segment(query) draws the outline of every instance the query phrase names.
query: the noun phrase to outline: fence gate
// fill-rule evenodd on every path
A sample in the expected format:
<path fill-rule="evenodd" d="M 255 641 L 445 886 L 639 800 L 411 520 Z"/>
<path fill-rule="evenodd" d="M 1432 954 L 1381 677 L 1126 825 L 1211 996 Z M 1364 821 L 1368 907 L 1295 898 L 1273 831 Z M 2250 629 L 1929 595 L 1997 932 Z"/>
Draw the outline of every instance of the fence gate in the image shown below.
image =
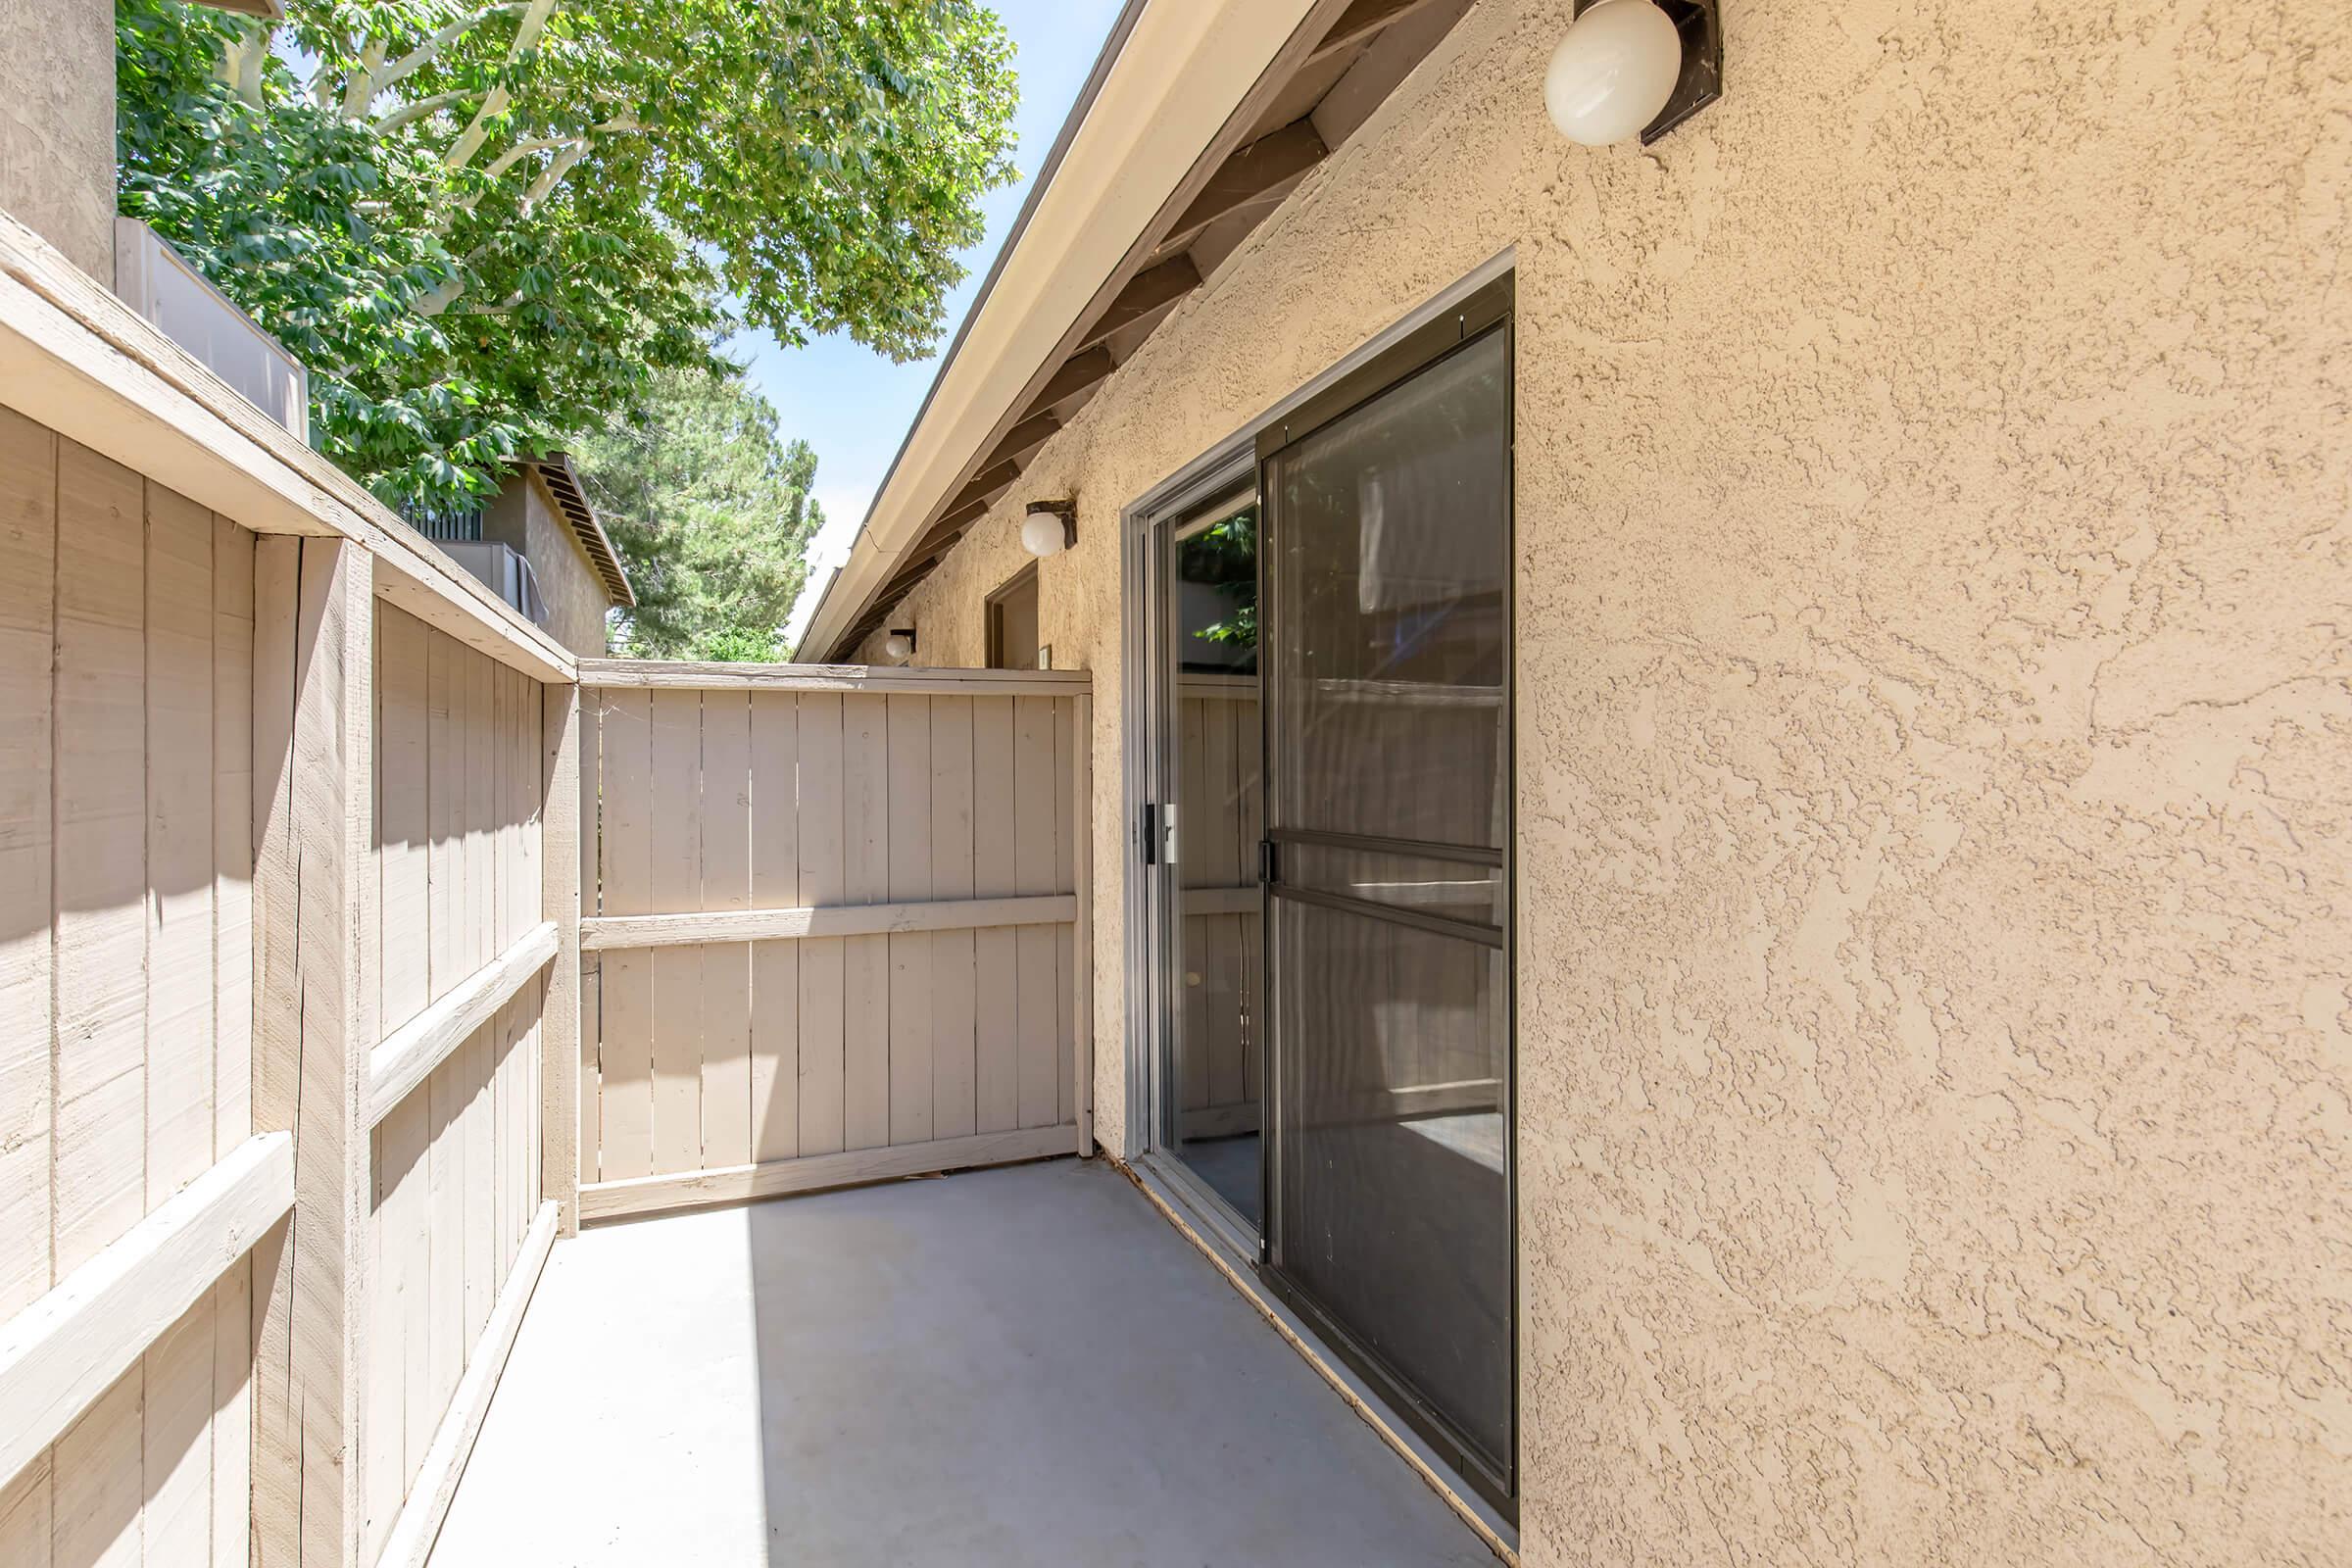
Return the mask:
<path fill-rule="evenodd" d="M 582 928 L 581 1216 L 587 1220 L 1091 1150 L 1092 1006 L 1086 828 L 1091 684 L 1086 672 L 918 670 L 601 662 L 581 663 Z"/>

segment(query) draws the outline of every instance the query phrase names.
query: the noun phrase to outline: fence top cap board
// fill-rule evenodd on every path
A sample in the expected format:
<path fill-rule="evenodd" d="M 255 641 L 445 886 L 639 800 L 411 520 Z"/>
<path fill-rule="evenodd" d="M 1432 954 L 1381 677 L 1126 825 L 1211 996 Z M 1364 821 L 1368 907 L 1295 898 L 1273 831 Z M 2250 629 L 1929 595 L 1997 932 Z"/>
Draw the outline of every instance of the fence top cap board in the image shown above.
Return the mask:
<path fill-rule="evenodd" d="M 421 618 L 541 681 L 570 682 L 573 657 L 408 525 L 365 488 L 228 386 L 209 368 L 78 269 L 13 216 L 0 211 L 0 403 L 260 534 L 347 538 L 369 553 L 379 569 L 377 591 Z"/>
<path fill-rule="evenodd" d="M 620 660 L 580 660 L 577 666 L 580 684 L 594 687 L 709 690 L 847 691 L 912 694 L 1018 695 L 1076 696 L 1092 692 L 1092 670 L 1042 671 L 935 667 L 736 663 Z"/>

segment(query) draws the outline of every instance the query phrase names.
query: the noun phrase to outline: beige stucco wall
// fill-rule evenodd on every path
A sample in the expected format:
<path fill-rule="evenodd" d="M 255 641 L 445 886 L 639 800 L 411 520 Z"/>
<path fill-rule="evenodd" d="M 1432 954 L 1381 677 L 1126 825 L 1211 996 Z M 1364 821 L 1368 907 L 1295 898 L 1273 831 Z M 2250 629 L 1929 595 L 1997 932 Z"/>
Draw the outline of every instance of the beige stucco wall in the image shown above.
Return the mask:
<path fill-rule="evenodd" d="M 484 539 L 507 544 L 530 561 L 549 612 L 548 632 L 576 656 L 603 657 L 607 651 L 607 614 L 612 602 L 604 582 L 568 525 L 535 474 L 510 481 L 484 512 Z"/>
<path fill-rule="evenodd" d="M 2261 1564 L 2352 1562 L 2352 14 L 2336 0 L 1859 0 L 1838 6 L 1726 0 L 1730 97 L 1655 149 L 1575 150 L 1547 130 L 1538 86 L 1567 0 L 1486 0 L 1387 109 L 1152 339 L 903 612 L 928 663 L 980 662 L 983 595 L 1017 568 L 1020 504 L 1074 489 L 1082 509 L 1079 548 L 1043 565 L 1043 637 L 1097 681 L 1098 1117 L 1121 1148 L 1118 508 L 1504 246 L 1516 246 L 1523 1524 L 1528 1563 Z"/>
<path fill-rule="evenodd" d="M 115 147 L 115 41 L 113 6 L 103 0 L 0 0 L 0 208 L 37 231 L 77 266 L 110 287 L 114 282 Z"/>

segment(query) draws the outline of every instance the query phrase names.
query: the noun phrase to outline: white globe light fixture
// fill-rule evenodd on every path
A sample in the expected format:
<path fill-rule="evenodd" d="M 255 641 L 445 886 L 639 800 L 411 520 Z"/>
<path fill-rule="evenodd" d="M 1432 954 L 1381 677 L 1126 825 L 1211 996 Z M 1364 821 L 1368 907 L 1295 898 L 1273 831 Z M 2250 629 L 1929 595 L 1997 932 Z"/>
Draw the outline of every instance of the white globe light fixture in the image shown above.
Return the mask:
<path fill-rule="evenodd" d="M 1044 500 L 1030 503 L 1021 529 L 1020 537 L 1023 549 L 1032 556 L 1044 560 L 1075 545 L 1075 503 L 1067 500 Z"/>
<path fill-rule="evenodd" d="M 916 644 L 916 634 L 914 628 L 893 628 L 884 640 L 883 649 L 885 656 L 896 663 L 905 663 L 913 656 Z"/>
<path fill-rule="evenodd" d="M 1650 141 L 1716 95 L 1720 70 L 1711 6 L 1674 0 L 1690 26 L 1703 66 L 1679 105 L 1677 89 L 1685 80 L 1685 26 L 1653 0 L 1598 0 L 1584 7 L 1551 58 L 1544 81 L 1545 106 L 1553 124 L 1570 140 L 1586 146 L 1607 146 L 1641 135 Z"/>

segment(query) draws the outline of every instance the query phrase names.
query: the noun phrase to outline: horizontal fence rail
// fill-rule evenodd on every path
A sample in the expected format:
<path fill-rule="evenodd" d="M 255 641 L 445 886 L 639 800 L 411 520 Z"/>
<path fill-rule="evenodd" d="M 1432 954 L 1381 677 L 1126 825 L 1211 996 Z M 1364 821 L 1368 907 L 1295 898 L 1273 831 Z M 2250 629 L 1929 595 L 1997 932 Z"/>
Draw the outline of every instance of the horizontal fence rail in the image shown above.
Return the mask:
<path fill-rule="evenodd" d="M 555 922 L 542 922 L 516 941 L 503 954 L 385 1039 L 369 1054 L 368 1127 L 377 1126 L 461 1045 L 507 1006 L 557 954 L 559 943 Z"/>
<path fill-rule="evenodd" d="M 832 665 L 717 663 L 646 661 L 584 660 L 579 662 L 580 684 L 612 690 L 649 689 L 898 695 L 1074 697 L 1092 692 L 1090 672 Z"/>
<path fill-rule="evenodd" d="M 54 1442 L 227 1273 L 293 1205 L 293 1155 L 291 1135 L 281 1132 L 252 1137 L 67 1277 L 60 1285 L 0 1328 L 0 1479 L 15 1476 Z"/>
<path fill-rule="evenodd" d="M 769 909 L 689 914 L 603 917 L 583 922 L 581 944 L 584 951 L 606 951 L 711 943 L 874 935 L 1070 923 L 1077 918 L 1078 906 L 1075 894 L 1018 898 Z"/>
<path fill-rule="evenodd" d="M 587 662 L 582 699 L 583 903 L 581 1215 L 590 1220 L 1082 1150 L 1088 1143 L 1092 1051 L 1084 822 L 1091 690 L 1086 673 Z"/>

